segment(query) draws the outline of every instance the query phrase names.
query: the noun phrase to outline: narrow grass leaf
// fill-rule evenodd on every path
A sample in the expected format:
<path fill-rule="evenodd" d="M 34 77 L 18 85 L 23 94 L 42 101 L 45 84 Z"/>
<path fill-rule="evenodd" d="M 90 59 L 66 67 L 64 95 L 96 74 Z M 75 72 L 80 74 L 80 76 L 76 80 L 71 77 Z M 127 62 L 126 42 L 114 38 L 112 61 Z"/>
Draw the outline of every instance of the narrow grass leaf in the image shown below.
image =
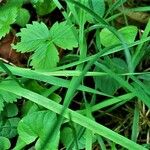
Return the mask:
<path fill-rule="evenodd" d="M 138 105 L 137 104 L 135 105 L 134 114 L 132 128 L 131 140 L 134 140 L 132 141 L 137 142 L 137 138 L 139 133 L 139 116 L 140 118 L 139 114 L 140 116 L 140 111 Z"/>
<path fill-rule="evenodd" d="M 126 138 L 103 126 L 88 118 L 78 113 L 67 108 L 65 112 L 63 114 L 64 117 L 68 119 L 71 117 L 73 122 L 74 122 L 90 130 L 94 133 L 96 133 L 117 143 L 128 149 L 130 149 L 132 146 L 132 150 L 147 150 L 147 149 L 140 145 Z M 61 114 L 62 112 L 63 106 L 44 97 L 40 95 L 25 89 L 20 87 L 11 85 L 9 86 L 5 84 L 0 84 L 0 89 L 2 89 L 13 93 L 28 99 L 56 113 Z"/>

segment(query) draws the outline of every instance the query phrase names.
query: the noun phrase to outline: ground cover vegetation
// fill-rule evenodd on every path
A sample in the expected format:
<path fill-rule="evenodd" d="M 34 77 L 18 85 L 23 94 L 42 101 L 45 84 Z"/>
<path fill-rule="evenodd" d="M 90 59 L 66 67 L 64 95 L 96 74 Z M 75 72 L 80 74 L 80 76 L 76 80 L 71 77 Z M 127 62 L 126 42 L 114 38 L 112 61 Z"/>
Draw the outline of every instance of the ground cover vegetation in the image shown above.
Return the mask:
<path fill-rule="evenodd" d="M 132 150 L 146 150 L 150 149 L 150 64 L 150 8 L 150 4 L 149 0 L 141 0 L 137 1 L 133 0 L 0 0 L 0 150 L 12 149 L 15 150 L 55 150 L 59 149 L 76 150 L 123 150 L 127 149 Z"/>

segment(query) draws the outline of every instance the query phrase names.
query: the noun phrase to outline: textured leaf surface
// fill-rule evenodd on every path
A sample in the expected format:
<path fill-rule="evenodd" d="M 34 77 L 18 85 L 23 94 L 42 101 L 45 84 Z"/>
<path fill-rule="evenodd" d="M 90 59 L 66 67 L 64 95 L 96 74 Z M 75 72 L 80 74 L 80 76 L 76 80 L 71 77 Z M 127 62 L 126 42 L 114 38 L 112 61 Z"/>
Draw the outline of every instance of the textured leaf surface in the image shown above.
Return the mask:
<path fill-rule="evenodd" d="M 17 7 L 0 7 L 0 39 L 6 35 L 8 32 L 9 34 L 10 29 L 10 25 L 15 22 L 15 18 L 17 17 Z"/>
<path fill-rule="evenodd" d="M 109 76 L 105 75 L 106 76 L 94 77 L 96 86 L 98 86 L 96 87 L 102 91 L 102 92 L 112 95 L 120 88 L 120 84 L 115 80 Z M 128 69 L 126 64 L 122 59 L 116 58 L 111 59 L 113 60 L 104 60 L 103 63 L 110 68 L 112 68 L 110 69 L 116 73 L 124 73 L 128 72 Z M 97 67 L 96 66 L 96 71 L 103 71 L 101 70 Z"/>
<path fill-rule="evenodd" d="M 4 102 L 8 103 L 12 103 L 17 101 L 17 98 L 21 98 L 20 97 L 10 92 L 7 92 L 3 90 L 0 90 L 0 111 L 2 111 L 4 106 Z M 4 81 L 0 83 L 4 83 L 9 86 L 11 84 L 17 84 L 15 82 L 10 80 L 11 81 L 7 80 L 9 81 Z"/>
<path fill-rule="evenodd" d="M 106 28 L 104 28 L 100 33 L 100 39 L 103 46 L 107 47 L 112 46 L 116 44 L 121 44 L 121 43 L 117 37 L 111 32 Z M 124 27 L 118 30 L 118 31 L 123 37 L 128 44 L 134 42 L 135 38 L 137 34 L 138 30 L 136 26 L 127 26 L 125 27 Z"/>
<path fill-rule="evenodd" d="M 23 8 L 20 8 L 18 11 L 18 16 L 17 14 L 16 22 L 15 23 L 22 27 L 24 27 L 28 22 L 30 18 L 30 14 L 28 10 Z"/>
<path fill-rule="evenodd" d="M 105 4 L 104 0 L 91 0 L 92 6 L 92 10 L 97 14 L 102 17 L 104 15 L 105 9 Z"/>
<path fill-rule="evenodd" d="M 36 69 L 44 70 L 48 70 L 56 66 L 59 60 L 59 54 L 55 46 L 55 45 L 65 49 L 67 49 L 71 50 L 75 47 L 77 47 L 78 43 L 74 34 L 75 33 L 76 33 L 75 29 L 69 25 L 66 24 L 66 22 L 59 23 L 55 23 L 50 30 L 50 31 L 44 23 L 33 22 L 33 24 L 28 24 L 27 23 L 26 28 L 21 29 L 21 32 L 16 35 L 21 37 L 21 41 L 14 45 L 13 48 L 22 53 L 34 51 L 34 53 L 31 57 L 31 62 L 30 64 Z"/>
<path fill-rule="evenodd" d="M 78 149 L 76 147 L 78 144 L 78 148 L 81 149 L 85 149 L 86 145 L 85 142 L 86 144 L 86 133 L 85 131 L 81 126 L 77 125 L 75 127 L 76 131 L 77 139 L 78 137 L 77 144 L 76 146 L 75 141 L 74 139 L 76 138 L 74 134 L 73 129 L 70 127 L 64 127 L 61 131 L 60 138 L 62 143 L 64 144 L 65 148 L 69 149 L 69 148 L 74 150 Z M 93 142 L 97 141 L 96 140 L 96 138 L 93 134 Z"/>
<path fill-rule="evenodd" d="M 38 139 L 35 145 L 35 148 L 38 150 L 45 138 L 46 138 L 47 134 L 53 125 L 57 118 L 56 119 L 56 114 L 50 111 L 38 111 L 40 112 L 35 112 L 31 114 L 30 114 L 25 117 L 19 122 L 18 129 L 19 136 L 20 138 L 17 143 L 16 147 L 16 149 L 19 144 L 20 140 L 24 142 L 21 142 L 25 144 L 24 146 L 33 142 L 38 138 Z M 57 149 L 57 147 L 59 139 L 59 134 L 57 135 L 56 133 L 56 135 L 52 141 L 47 145 L 47 149 Z"/>
<path fill-rule="evenodd" d="M 8 139 L 5 137 L 0 136 L 0 148 L 1 150 L 5 150 L 10 148 L 11 144 L 9 140 L 10 139 Z"/>
<path fill-rule="evenodd" d="M 38 2 L 42 3 L 43 2 L 45 1 L 43 0 L 31 0 L 31 3 L 36 4 Z"/>
<path fill-rule="evenodd" d="M 5 107 L 4 112 L 5 110 L 5 115 L 8 117 L 13 117 L 17 115 L 18 113 L 18 109 L 15 103 L 8 103 Z"/>
<path fill-rule="evenodd" d="M 41 1 L 37 1 L 33 2 L 35 5 L 35 7 L 37 14 L 41 16 L 51 13 L 56 7 L 55 3 L 51 0 L 43 0 Z"/>
<path fill-rule="evenodd" d="M 49 44 L 41 44 L 37 50 L 36 53 L 33 54 L 31 58 L 32 59 L 31 64 L 33 66 L 35 67 L 33 68 L 37 68 L 41 70 L 47 70 L 56 66 L 59 60 L 58 53 L 58 52 L 55 46 L 51 43 L 52 44 L 47 45 Z"/>
<path fill-rule="evenodd" d="M 38 49 L 41 45 L 42 44 L 49 38 L 49 31 L 47 27 L 44 23 L 33 22 L 33 24 L 28 24 L 27 23 L 26 28 L 22 28 L 20 33 L 19 33 L 16 35 L 21 37 L 21 41 L 16 44 L 18 45 L 13 46 L 14 48 L 23 53 L 26 52 L 30 52 Z"/>
<path fill-rule="evenodd" d="M 14 118 L 7 119 L 7 121 L 1 125 L 0 130 L 0 136 L 3 136 L 8 138 L 12 138 L 16 136 L 17 134 L 17 129 L 18 123 L 20 120 L 20 119 L 16 117 Z"/>
<path fill-rule="evenodd" d="M 73 48 L 78 46 L 78 43 L 73 31 L 74 31 L 74 28 L 64 22 L 58 23 L 58 22 L 56 23 L 51 27 L 50 32 L 50 36 L 55 44 L 60 47 L 64 49 L 72 50 Z"/>

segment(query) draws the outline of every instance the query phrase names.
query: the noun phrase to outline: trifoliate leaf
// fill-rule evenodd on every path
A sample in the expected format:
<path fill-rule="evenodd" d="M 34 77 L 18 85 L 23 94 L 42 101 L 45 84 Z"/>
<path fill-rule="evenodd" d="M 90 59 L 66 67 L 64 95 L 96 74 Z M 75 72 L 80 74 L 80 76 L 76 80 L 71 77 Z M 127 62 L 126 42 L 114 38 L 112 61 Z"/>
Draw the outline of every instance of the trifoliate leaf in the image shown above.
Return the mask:
<path fill-rule="evenodd" d="M 76 32 L 73 32 L 76 30 L 71 26 L 69 25 L 65 22 L 58 23 L 58 22 L 56 23 L 51 27 L 50 32 L 50 36 L 53 40 L 54 43 L 58 46 L 64 49 L 72 50 L 73 48 L 78 46 L 78 43 L 76 38 L 75 35 Z"/>
<path fill-rule="evenodd" d="M 52 43 L 48 45 L 44 44 L 39 45 L 39 47 L 36 51 L 32 56 L 31 59 L 32 59 L 31 64 L 32 66 L 33 64 L 34 68 L 42 70 L 47 70 L 52 68 L 56 66 L 59 60 L 58 53 L 58 52 L 55 46 Z"/>
<path fill-rule="evenodd" d="M 106 28 L 104 28 L 100 33 L 100 39 L 103 46 L 107 47 L 112 46 L 117 44 L 121 44 L 120 40 L 111 32 Z M 118 30 L 118 32 L 122 35 L 125 40 L 125 43 L 126 41 L 128 45 L 129 44 L 133 42 L 134 42 L 135 38 L 137 34 L 138 30 L 136 26 L 128 26 L 124 27 Z"/>
<path fill-rule="evenodd" d="M 29 144 L 33 142 L 37 139 L 35 146 L 35 149 L 39 150 L 39 148 L 43 143 L 49 132 L 53 126 L 57 118 L 55 113 L 54 113 L 50 111 L 38 111 L 40 112 L 35 112 L 24 117 L 19 123 L 18 127 L 19 139 L 17 142 L 16 149 L 20 143 L 24 143 L 24 146 Z M 49 143 L 46 148 L 47 149 L 57 149 L 58 144 L 59 140 L 59 134 L 58 131 L 54 137 L 53 135 L 53 138 Z M 23 148 L 23 145 L 22 146 Z"/>
<path fill-rule="evenodd" d="M 33 24 L 28 24 L 27 23 L 26 28 L 22 28 L 20 32 L 16 35 L 21 37 L 21 41 L 16 44 L 18 45 L 14 45 L 13 48 L 20 52 L 24 53 L 26 52 L 30 52 L 35 50 L 39 48 L 40 46 L 41 48 L 41 44 L 43 44 L 48 38 L 49 40 L 49 31 L 47 27 L 44 23 L 33 22 Z"/>
<path fill-rule="evenodd" d="M 17 7 L 0 7 L 0 39 L 6 35 L 8 32 L 9 34 L 10 29 L 10 25 L 14 23 L 17 16 Z"/>
<path fill-rule="evenodd" d="M 21 37 L 21 41 L 16 44 L 16 45 L 12 47 L 23 53 L 28 52 L 34 51 L 33 57 L 32 55 L 31 58 L 31 62 L 30 64 L 36 69 L 44 70 L 48 70 L 56 66 L 59 60 L 59 54 L 55 46 L 55 45 L 65 49 L 67 49 L 71 50 L 78 45 L 76 38 L 74 34 L 77 31 L 71 26 L 66 24 L 66 22 L 63 22 L 59 24 L 57 23 L 55 23 L 49 31 L 47 27 L 44 23 L 33 22 L 33 24 L 28 24 L 27 23 L 26 28 L 21 29 L 21 32 L 17 34 L 17 35 Z"/>

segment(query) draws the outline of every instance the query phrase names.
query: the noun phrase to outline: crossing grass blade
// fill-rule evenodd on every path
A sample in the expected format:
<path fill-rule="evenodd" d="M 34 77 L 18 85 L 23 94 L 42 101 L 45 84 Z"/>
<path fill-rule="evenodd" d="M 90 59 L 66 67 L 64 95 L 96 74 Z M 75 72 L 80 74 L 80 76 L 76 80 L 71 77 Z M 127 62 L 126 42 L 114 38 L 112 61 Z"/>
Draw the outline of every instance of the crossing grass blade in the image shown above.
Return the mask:
<path fill-rule="evenodd" d="M 11 92 L 19 96 L 21 96 L 46 108 L 58 114 L 61 114 L 66 118 L 69 119 L 71 115 L 71 117 L 73 122 L 74 122 L 92 131 L 92 132 L 102 136 L 113 141 L 114 142 L 128 149 L 131 149 L 132 146 L 132 150 L 147 150 L 147 149 L 140 145 L 126 138 L 103 126 L 97 123 L 89 118 L 78 113 L 67 108 L 65 112 L 62 114 L 62 112 L 63 106 L 53 101 L 38 94 L 23 88 L 18 86 L 10 85 L 3 83 L 0 84 L 0 89 Z"/>

